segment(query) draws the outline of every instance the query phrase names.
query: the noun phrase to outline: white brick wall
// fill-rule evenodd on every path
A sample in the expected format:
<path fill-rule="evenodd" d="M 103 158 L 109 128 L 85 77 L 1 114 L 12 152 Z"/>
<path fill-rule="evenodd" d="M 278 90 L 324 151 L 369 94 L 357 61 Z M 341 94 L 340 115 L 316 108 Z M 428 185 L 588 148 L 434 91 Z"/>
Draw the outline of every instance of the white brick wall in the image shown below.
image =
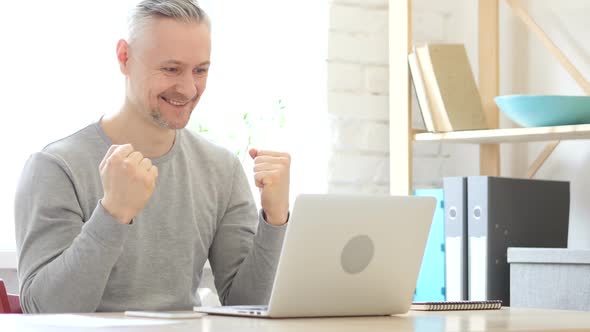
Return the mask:
<path fill-rule="evenodd" d="M 328 67 L 328 86 L 329 92 L 346 92 L 355 93 L 363 89 L 363 68 L 357 64 L 344 63 L 336 61 L 329 60 Z"/>
<path fill-rule="evenodd" d="M 339 193 L 347 192 L 384 193 L 389 192 L 388 97 L 388 22 L 387 1 L 349 1 L 332 1 L 330 9 L 328 60 L 328 109 L 331 116 L 332 152 L 329 162 L 329 191 Z"/>
<path fill-rule="evenodd" d="M 331 131 L 332 135 L 332 146 L 335 151 L 343 151 L 365 153 L 365 152 L 376 153 L 387 155 L 389 150 L 388 138 L 389 134 L 389 127 L 387 122 L 378 122 L 370 120 L 363 120 L 352 118 L 333 118 Z"/>
<path fill-rule="evenodd" d="M 347 184 L 361 186 L 368 184 L 386 185 L 389 181 L 389 158 L 384 154 L 361 153 L 341 151 L 335 151 L 330 159 L 331 182 L 338 184 Z"/>
<path fill-rule="evenodd" d="M 353 1 L 349 1 L 348 5 L 342 1 L 336 1 L 330 8 L 330 28 L 335 31 L 355 32 L 378 33 L 387 32 L 388 28 L 388 18 L 387 7 L 387 1 L 382 1 L 385 3 L 380 6 L 372 6 L 366 1 L 356 1 L 356 5 Z"/>
<path fill-rule="evenodd" d="M 366 95 L 368 94 L 358 95 L 353 93 L 339 92 L 328 92 L 328 110 L 331 115 L 346 118 L 351 118 L 363 120 L 386 121 L 388 120 L 388 105 L 389 101 L 388 96 L 382 95 Z"/>
<path fill-rule="evenodd" d="M 387 66 L 367 66 L 365 69 L 365 78 L 366 90 L 370 93 L 376 95 L 388 95 L 389 91 L 389 70 Z"/>
<path fill-rule="evenodd" d="M 331 0 L 330 3 L 334 5 L 340 5 L 347 6 L 345 5 L 354 6 L 360 6 L 367 9 L 386 9 L 388 5 L 389 0 Z"/>
<path fill-rule="evenodd" d="M 368 33 L 356 33 L 335 31 L 331 31 L 329 37 L 329 46 L 328 51 L 330 59 L 361 64 L 386 64 L 388 60 L 388 43 L 387 34 L 378 32 L 369 35 Z"/>
<path fill-rule="evenodd" d="M 328 59 L 328 107 L 331 117 L 332 143 L 332 153 L 329 164 L 329 192 L 389 193 L 388 93 L 389 85 L 388 62 L 388 0 L 331 0 L 330 13 Z M 438 143 L 414 143 L 414 186 L 419 187 L 439 187 L 443 176 L 461 174 L 474 174 L 477 170 L 477 147 L 445 146 Z M 451 0 L 442 2 L 435 0 L 413 0 L 413 38 L 415 43 L 432 42 L 455 42 L 464 36 L 456 34 L 464 27 L 465 16 L 477 13 L 465 13 L 463 0 Z M 424 128 L 414 97 L 413 104 L 413 127 Z"/>

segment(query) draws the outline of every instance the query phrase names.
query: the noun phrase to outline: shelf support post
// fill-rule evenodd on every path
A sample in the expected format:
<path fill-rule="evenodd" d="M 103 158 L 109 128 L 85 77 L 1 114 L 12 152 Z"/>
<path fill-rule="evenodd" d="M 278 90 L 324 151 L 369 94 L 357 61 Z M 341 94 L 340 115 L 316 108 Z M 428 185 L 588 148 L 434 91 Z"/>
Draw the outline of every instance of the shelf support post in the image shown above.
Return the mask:
<path fill-rule="evenodd" d="M 407 61 L 412 42 L 411 13 L 411 0 L 389 0 L 389 75 L 390 79 L 389 88 L 389 111 L 390 175 L 390 191 L 392 195 L 407 195 L 412 193 L 412 142 L 413 136 L 411 122 L 410 75 Z"/>
<path fill-rule="evenodd" d="M 479 88 L 482 100 L 483 108 L 490 128 L 499 128 L 499 114 L 498 109 L 494 102 L 494 97 L 499 96 L 499 0 L 479 0 L 479 75 Z M 480 147 L 480 175 L 496 176 L 500 176 L 500 146 L 497 144 L 482 144 Z"/>

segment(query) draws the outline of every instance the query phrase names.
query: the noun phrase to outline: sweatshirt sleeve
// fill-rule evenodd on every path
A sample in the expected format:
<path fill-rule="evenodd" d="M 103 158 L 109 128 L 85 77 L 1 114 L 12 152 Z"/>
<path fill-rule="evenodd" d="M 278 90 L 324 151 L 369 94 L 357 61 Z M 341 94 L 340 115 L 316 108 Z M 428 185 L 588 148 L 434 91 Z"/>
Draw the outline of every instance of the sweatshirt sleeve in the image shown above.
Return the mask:
<path fill-rule="evenodd" d="M 257 213 L 253 197 L 244 172 L 237 158 L 234 160 L 233 175 L 233 180 L 229 202 L 224 214 L 218 225 L 209 254 L 210 261 L 220 301 L 223 305 L 258 304 L 268 304 L 280 253 L 285 232 L 287 226 L 273 226 L 262 219 L 262 213 Z"/>
<path fill-rule="evenodd" d="M 15 203 L 15 227 L 16 233 L 21 305 L 25 313 L 90 312 L 95 311 L 99 305 L 112 268 L 122 252 L 127 233 L 131 226 L 118 223 L 98 202 L 93 213 L 85 220 L 78 201 L 73 179 L 66 166 L 55 157 L 45 152 L 40 152 L 31 156 L 24 168 L 17 189 Z"/>

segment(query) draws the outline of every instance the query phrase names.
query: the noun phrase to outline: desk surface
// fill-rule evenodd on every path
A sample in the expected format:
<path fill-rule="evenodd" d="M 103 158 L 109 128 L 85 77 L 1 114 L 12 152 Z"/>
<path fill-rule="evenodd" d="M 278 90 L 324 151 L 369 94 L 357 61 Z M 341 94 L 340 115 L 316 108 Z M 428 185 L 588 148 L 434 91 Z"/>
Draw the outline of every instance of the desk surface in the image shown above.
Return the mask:
<path fill-rule="evenodd" d="M 193 332 L 242 331 L 270 331 L 274 332 L 291 331 L 320 332 L 375 331 L 422 331 L 426 332 L 477 331 L 590 331 L 590 313 L 584 312 L 549 310 L 503 308 L 503 310 L 447 312 L 411 312 L 406 315 L 387 317 L 329 318 L 297 319 L 269 319 L 208 316 L 199 319 L 181 320 L 175 325 L 127 327 L 104 327 L 89 329 L 94 332 L 113 331 L 167 331 L 180 332 L 189 331 Z M 44 319 L 56 318 L 55 315 L 0 315 L 0 332 L 23 331 L 76 331 L 85 329 L 70 327 L 52 327 L 42 324 Z M 127 320 L 135 318 L 125 318 L 119 312 L 109 314 L 89 314 L 83 316 L 94 317 L 123 318 Z"/>

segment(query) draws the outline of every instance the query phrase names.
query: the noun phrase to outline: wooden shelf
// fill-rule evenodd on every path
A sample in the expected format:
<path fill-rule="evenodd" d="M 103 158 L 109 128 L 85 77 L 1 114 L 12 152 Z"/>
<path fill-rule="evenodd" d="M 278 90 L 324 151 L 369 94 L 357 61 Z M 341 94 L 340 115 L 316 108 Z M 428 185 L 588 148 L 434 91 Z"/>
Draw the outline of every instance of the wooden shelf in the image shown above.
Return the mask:
<path fill-rule="evenodd" d="M 500 176 L 500 143 L 529 142 L 550 141 L 530 167 L 526 177 L 532 177 L 548 158 L 562 140 L 590 139 L 590 124 L 566 126 L 526 128 L 513 128 L 435 133 L 420 132 L 411 128 L 412 121 L 410 73 L 408 69 L 408 54 L 412 52 L 412 0 L 389 0 L 389 78 L 389 105 L 390 187 L 390 194 L 407 195 L 412 193 L 413 177 L 413 142 L 437 142 L 479 144 L 479 175 Z M 490 128 L 499 128 L 499 110 L 493 99 L 500 94 L 499 32 L 500 0 L 478 0 L 478 85 L 484 111 Z M 587 94 L 590 94 L 590 84 L 565 55 L 550 39 L 528 14 L 517 0 L 507 0 L 508 4 L 527 27 L 540 37 L 543 43 L 565 68 Z"/>
<path fill-rule="evenodd" d="M 582 125 L 559 126 L 549 127 L 515 128 L 480 130 L 462 131 L 442 133 L 435 133 L 423 132 L 414 134 L 414 141 L 435 141 L 447 143 L 489 144 L 502 143 L 524 142 L 547 141 L 563 140 L 586 139 L 590 139 L 590 124 L 584 124 Z"/>

